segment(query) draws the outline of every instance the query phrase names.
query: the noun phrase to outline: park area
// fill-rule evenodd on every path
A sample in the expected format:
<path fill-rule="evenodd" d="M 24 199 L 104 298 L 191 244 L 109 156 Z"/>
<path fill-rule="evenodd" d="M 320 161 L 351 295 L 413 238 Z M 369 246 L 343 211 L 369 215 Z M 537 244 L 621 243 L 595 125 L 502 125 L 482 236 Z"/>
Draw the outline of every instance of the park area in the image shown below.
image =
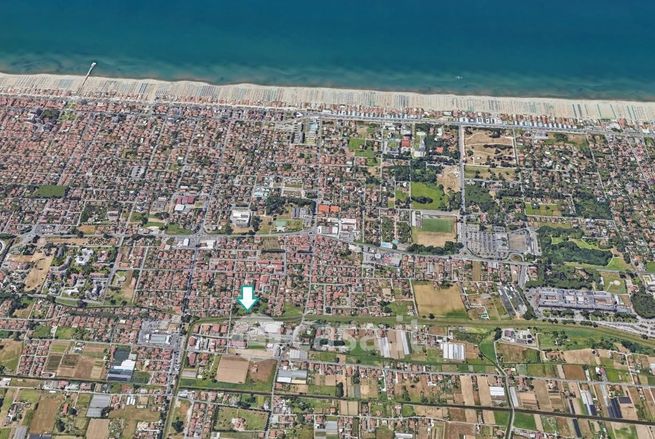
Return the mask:
<path fill-rule="evenodd" d="M 446 195 L 442 186 L 432 183 L 416 182 L 412 182 L 411 186 L 412 208 L 423 210 L 448 210 L 448 196 Z"/>

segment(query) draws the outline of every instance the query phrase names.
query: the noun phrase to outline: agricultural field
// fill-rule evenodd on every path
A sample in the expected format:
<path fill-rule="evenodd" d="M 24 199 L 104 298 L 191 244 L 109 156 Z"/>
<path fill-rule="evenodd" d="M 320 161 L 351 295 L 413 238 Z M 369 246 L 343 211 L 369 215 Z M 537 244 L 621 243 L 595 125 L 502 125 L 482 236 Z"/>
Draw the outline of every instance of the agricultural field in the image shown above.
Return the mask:
<path fill-rule="evenodd" d="M 61 361 L 57 371 L 58 375 L 83 379 L 101 379 L 106 375 L 105 358 L 108 354 L 107 347 L 100 344 L 87 343 L 81 348 L 76 348 L 67 352 L 63 355 L 55 354 L 51 354 L 50 357 L 61 357 Z"/>
<path fill-rule="evenodd" d="M 30 433 L 40 434 L 53 431 L 55 421 L 58 414 L 59 408 L 63 401 L 63 396 L 59 395 L 55 396 L 49 395 L 45 395 L 40 398 L 29 428 Z"/>

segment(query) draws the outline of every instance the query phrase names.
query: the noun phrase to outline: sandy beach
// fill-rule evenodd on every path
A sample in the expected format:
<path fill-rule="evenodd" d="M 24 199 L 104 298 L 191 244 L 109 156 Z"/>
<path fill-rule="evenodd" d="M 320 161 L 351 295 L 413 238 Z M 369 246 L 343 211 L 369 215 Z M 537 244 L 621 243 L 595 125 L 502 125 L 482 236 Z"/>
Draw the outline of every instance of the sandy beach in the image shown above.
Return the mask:
<path fill-rule="evenodd" d="M 595 119 L 605 119 L 616 120 L 622 118 L 632 122 L 655 121 L 655 102 L 624 101 L 515 97 L 467 96 L 444 94 L 423 94 L 411 92 L 378 91 L 366 90 L 277 86 L 263 86 L 250 84 L 218 85 L 189 81 L 170 82 L 150 79 L 109 78 L 91 76 L 84 82 L 84 76 L 43 74 L 29 75 L 0 74 L 0 93 L 15 94 L 117 98 L 150 102 L 154 101 L 239 104 L 244 105 L 281 106 L 296 108 L 324 108 L 338 105 L 357 106 L 364 108 L 380 108 L 392 110 L 419 109 L 430 111 L 459 111 L 536 116 L 543 115 L 584 120 Z"/>

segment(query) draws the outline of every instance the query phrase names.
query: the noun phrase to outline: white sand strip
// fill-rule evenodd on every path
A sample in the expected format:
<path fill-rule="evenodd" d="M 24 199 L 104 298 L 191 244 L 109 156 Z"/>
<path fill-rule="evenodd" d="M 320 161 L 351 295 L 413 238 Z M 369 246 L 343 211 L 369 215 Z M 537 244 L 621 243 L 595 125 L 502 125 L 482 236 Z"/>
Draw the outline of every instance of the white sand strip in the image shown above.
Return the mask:
<path fill-rule="evenodd" d="M 464 96 L 445 94 L 422 94 L 410 92 L 377 91 L 345 89 L 269 86 L 247 84 L 227 85 L 215 85 L 199 82 L 183 81 L 171 82 L 148 79 L 131 79 L 96 77 L 91 76 L 87 81 L 79 95 L 89 97 L 108 97 L 151 102 L 156 100 L 179 102 L 207 102 L 249 105 L 325 108 L 340 105 L 402 110 L 407 109 L 421 109 L 429 111 L 464 111 L 494 114 L 510 114 L 534 116 L 546 116 L 587 120 L 592 119 L 616 119 L 623 118 L 629 121 L 655 121 L 655 102 L 541 98 L 473 96 Z M 43 74 L 33 75 L 16 75 L 0 73 L 0 93 L 67 96 L 77 95 L 84 76 Z"/>

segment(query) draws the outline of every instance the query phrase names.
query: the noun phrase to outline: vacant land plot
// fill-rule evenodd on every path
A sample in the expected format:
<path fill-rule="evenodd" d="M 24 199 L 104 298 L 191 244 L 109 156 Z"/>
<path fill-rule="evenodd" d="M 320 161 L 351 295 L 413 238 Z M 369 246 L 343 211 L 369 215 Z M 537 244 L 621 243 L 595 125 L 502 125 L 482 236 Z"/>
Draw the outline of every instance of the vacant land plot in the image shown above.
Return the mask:
<path fill-rule="evenodd" d="M 230 407 L 220 407 L 214 428 L 219 431 L 234 430 L 239 426 L 239 430 L 254 431 L 262 431 L 265 429 L 268 417 L 267 413 L 259 411 L 242 409 Z"/>
<path fill-rule="evenodd" d="M 344 416 L 356 416 L 359 414 L 358 405 L 358 401 L 350 401 L 340 400 L 339 413 Z"/>
<path fill-rule="evenodd" d="M 121 437 L 130 438 L 135 437 L 136 426 L 139 421 L 150 422 L 154 422 L 160 420 L 160 413 L 157 411 L 153 411 L 146 408 L 142 409 L 130 406 L 125 408 L 117 410 L 112 410 L 109 414 L 110 419 L 118 418 L 125 422 Z"/>
<path fill-rule="evenodd" d="M 114 278 L 113 286 L 118 287 L 120 292 L 120 296 L 126 301 L 131 302 L 134 296 L 137 279 L 132 270 L 128 271 L 121 271 L 117 272 Z"/>
<path fill-rule="evenodd" d="M 478 165 L 465 165 L 465 178 L 470 179 L 496 180 L 505 181 L 511 181 L 516 180 L 516 170 L 513 168 L 493 167 Z"/>
<path fill-rule="evenodd" d="M 435 183 L 411 182 L 412 207 L 415 209 L 434 210 L 444 210 L 448 208 L 448 197 L 442 188 Z"/>
<path fill-rule="evenodd" d="M 216 380 L 221 382 L 237 384 L 245 384 L 249 367 L 249 361 L 239 357 L 227 356 L 222 356 L 220 359 L 218 369 L 216 375 Z"/>
<path fill-rule="evenodd" d="M 461 190 L 460 179 L 460 171 L 459 166 L 455 165 L 451 165 L 449 166 L 444 166 L 442 171 L 437 178 L 438 183 L 442 185 L 446 191 L 458 192 Z"/>
<path fill-rule="evenodd" d="M 420 316 L 428 316 L 431 314 L 437 317 L 466 318 L 466 310 L 460 296 L 460 289 L 458 285 L 454 284 L 444 288 L 434 285 L 430 282 L 419 282 L 413 284 L 414 291 Z"/>
<path fill-rule="evenodd" d="M 3 366 L 5 368 L 5 372 L 14 372 L 18 364 L 19 359 L 22 351 L 22 342 L 8 339 L 0 340 L 0 366 Z"/>
<path fill-rule="evenodd" d="M 29 428 L 30 433 L 45 433 L 52 432 L 53 430 L 55 420 L 59 411 L 59 407 L 64 398 L 60 395 L 55 396 L 51 395 L 47 395 L 42 397 L 39 401 L 38 405 Z"/>
<path fill-rule="evenodd" d="M 63 198 L 66 192 L 67 187 L 59 185 L 42 185 L 37 187 L 33 194 L 34 197 L 43 198 Z"/>
<path fill-rule="evenodd" d="M 526 201 L 525 210 L 526 215 L 543 216 L 555 216 L 557 217 L 562 216 L 562 209 L 559 204 L 549 203 L 527 203 Z"/>
<path fill-rule="evenodd" d="M 440 218 L 424 218 L 421 222 L 421 228 L 412 228 L 412 239 L 414 243 L 422 245 L 440 246 L 444 246 L 447 241 L 454 241 L 456 238 L 455 218 L 447 217 L 442 217 Z"/>
<path fill-rule="evenodd" d="M 566 378 L 573 380 L 586 380 L 586 376 L 584 370 L 581 365 L 569 364 L 563 364 L 562 368 Z"/>
<path fill-rule="evenodd" d="M 31 258 L 31 262 L 33 265 L 28 274 L 25 280 L 25 287 L 26 291 L 38 291 L 47 277 L 48 272 L 54 256 L 47 256 L 41 251 L 37 251 Z"/>
<path fill-rule="evenodd" d="M 499 165 L 504 164 L 513 165 L 515 161 L 513 147 L 513 138 L 510 136 L 499 135 L 500 133 L 490 130 L 475 130 L 471 135 L 465 138 L 466 153 L 467 159 L 472 165 L 489 165 L 494 164 Z"/>
<path fill-rule="evenodd" d="M 60 367 L 58 369 L 58 375 L 83 379 L 100 379 L 104 374 L 104 368 L 101 359 L 97 359 L 85 354 L 67 354 L 63 356 Z"/>
<path fill-rule="evenodd" d="M 540 361 L 540 353 L 537 349 L 532 349 L 517 345 L 504 343 L 497 343 L 496 348 L 497 355 L 500 359 L 502 356 L 502 361 L 506 363 L 536 363 Z"/>
<path fill-rule="evenodd" d="M 46 372 L 53 372 L 57 371 L 63 355 L 59 354 L 50 354 L 47 359 L 45 367 Z"/>
<path fill-rule="evenodd" d="M 618 273 L 610 272 L 600 272 L 603 280 L 603 288 L 604 290 L 614 294 L 626 294 L 627 292 L 625 282 Z"/>
<path fill-rule="evenodd" d="M 563 354 L 566 363 L 577 364 L 596 365 L 601 363 L 592 349 L 580 349 L 578 350 L 572 350 L 564 351 Z"/>
<path fill-rule="evenodd" d="M 107 439 L 109 438 L 109 427 L 110 419 L 91 419 L 87 429 L 86 436 L 90 438 Z"/>
<path fill-rule="evenodd" d="M 276 360 L 265 360 L 254 363 L 250 367 L 250 376 L 251 380 L 258 382 L 268 382 L 271 378 L 276 366 Z"/>

